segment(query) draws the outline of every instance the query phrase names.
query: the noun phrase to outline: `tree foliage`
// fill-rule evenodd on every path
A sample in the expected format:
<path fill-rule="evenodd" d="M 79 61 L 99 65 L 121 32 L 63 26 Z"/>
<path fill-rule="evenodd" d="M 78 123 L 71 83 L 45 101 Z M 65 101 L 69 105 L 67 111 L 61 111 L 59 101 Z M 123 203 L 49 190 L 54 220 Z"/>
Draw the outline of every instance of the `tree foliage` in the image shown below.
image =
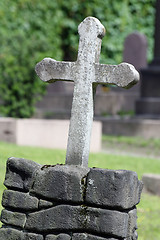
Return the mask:
<path fill-rule="evenodd" d="M 34 69 L 35 64 L 45 57 L 52 57 L 58 60 L 76 60 L 78 45 L 78 39 L 77 28 L 79 23 L 87 16 L 93 16 L 98 18 L 106 28 L 106 35 L 103 40 L 102 45 L 101 62 L 116 64 L 121 62 L 124 38 L 130 33 L 134 31 L 139 31 L 147 35 L 149 48 L 148 55 L 149 61 L 152 57 L 154 14 L 154 6 L 155 0 L 119 0 L 115 1 L 111 0 L 54 0 L 17 0 L 13 1 L 7 0 L 0 0 L 0 23 L 1 21 L 0 32 L 1 39 L 0 46 L 0 95 L 2 100 L 1 111 L 4 115 L 12 117 L 28 117 L 32 116 L 34 109 L 34 105 L 38 98 L 44 91 L 44 85 L 36 76 Z"/>

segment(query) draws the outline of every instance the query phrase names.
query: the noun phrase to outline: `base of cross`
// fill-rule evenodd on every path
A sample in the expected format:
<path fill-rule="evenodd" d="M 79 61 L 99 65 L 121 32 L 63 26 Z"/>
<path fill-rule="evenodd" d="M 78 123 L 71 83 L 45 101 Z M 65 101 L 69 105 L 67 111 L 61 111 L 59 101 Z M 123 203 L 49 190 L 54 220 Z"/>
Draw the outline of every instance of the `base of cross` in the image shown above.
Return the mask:
<path fill-rule="evenodd" d="M 142 182 L 138 180 L 136 172 L 121 170 L 112 170 L 93 168 L 83 168 L 79 166 L 58 165 L 52 166 L 46 165 L 42 166 L 32 161 L 23 159 L 11 158 L 7 162 L 7 170 L 4 184 L 7 188 L 3 194 L 2 204 L 4 208 L 1 214 L 1 220 L 4 225 L 0 229 L 0 240 L 22 239 L 25 240 L 29 239 L 40 240 L 81 240 L 85 239 L 92 240 L 104 240 L 102 239 L 115 240 L 121 239 L 128 240 L 137 239 L 137 217 L 136 206 L 139 202 L 142 189 Z"/>

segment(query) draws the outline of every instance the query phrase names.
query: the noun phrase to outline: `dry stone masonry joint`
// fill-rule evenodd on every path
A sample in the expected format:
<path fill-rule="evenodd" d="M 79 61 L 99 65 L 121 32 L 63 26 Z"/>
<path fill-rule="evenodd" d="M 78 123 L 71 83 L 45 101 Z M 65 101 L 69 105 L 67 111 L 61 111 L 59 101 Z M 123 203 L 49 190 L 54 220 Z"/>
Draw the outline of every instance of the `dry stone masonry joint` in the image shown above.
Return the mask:
<path fill-rule="evenodd" d="M 3 226 L 0 230 L 0 240 L 30 240 L 77 240 L 81 239 L 96 240 L 104 240 L 102 239 L 116 240 L 120 239 L 131 240 L 137 239 L 137 226 L 136 222 L 137 218 L 136 206 L 139 202 L 142 188 L 142 184 L 138 179 L 136 173 L 129 171 L 121 170 L 117 171 L 111 170 L 93 168 L 93 169 L 76 166 L 59 165 L 53 166 L 43 166 L 29 160 L 13 158 L 7 160 L 7 170 L 4 184 L 7 188 L 3 194 L 2 204 L 4 208 L 1 214 L 1 219 Z"/>

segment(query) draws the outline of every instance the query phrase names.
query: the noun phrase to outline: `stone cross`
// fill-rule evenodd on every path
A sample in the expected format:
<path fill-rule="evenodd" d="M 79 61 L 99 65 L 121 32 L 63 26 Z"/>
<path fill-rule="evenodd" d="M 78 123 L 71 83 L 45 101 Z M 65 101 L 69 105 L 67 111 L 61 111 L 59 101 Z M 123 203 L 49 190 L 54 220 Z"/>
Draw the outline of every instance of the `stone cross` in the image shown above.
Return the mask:
<path fill-rule="evenodd" d="M 88 166 L 88 160 L 93 117 L 93 104 L 96 87 L 99 84 L 114 84 L 120 87 L 128 88 L 135 84 L 139 79 L 139 74 L 132 65 L 126 63 L 122 63 L 118 65 L 111 65 L 99 64 L 99 60 L 101 47 L 101 43 L 102 39 L 105 34 L 105 29 L 98 19 L 92 17 L 88 17 L 78 26 L 78 31 L 80 36 L 77 62 L 60 62 L 50 58 L 46 58 L 36 65 L 36 72 L 40 79 L 46 82 L 54 82 L 58 80 L 69 81 L 74 82 L 74 90 L 70 124 L 66 160 L 66 164 L 71 165 L 78 165 L 86 167 Z"/>

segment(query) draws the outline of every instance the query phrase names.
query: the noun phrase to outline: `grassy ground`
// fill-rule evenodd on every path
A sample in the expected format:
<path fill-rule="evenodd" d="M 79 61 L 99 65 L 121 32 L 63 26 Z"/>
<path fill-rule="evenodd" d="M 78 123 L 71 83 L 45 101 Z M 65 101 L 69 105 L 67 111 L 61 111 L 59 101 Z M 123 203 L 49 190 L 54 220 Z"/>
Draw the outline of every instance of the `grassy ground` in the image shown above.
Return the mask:
<path fill-rule="evenodd" d="M 126 153 L 130 155 L 145 156 L 149 157 L 158 158 L 160 159 L 160 139 L 145 139 L 140 137 L 136 137 L 116 136 L 105 136 L 104 134 L 103 139 L 103 144 L 102 144 L 104 149 L 110 150 L 110 149 L 116 153 L 120 154 L 125 153 L 126 155 Z"/>
<path fill-rule="evenodd" d="M 112 153 L 108 153 L 90 154 L 89 165 L 91 167 L 96 167 L 114 169 L 125 169 L 135 171 L 137 172 L 139 178 L 141 178 L 144 173 L 160 173 L 160 158 L 156 157 L 149 158 L 147 154 L 144 154 L 144 157 L 135 155 L 134 153 L 133 156 L 129 150 L 126 154 L 117 154 L 117 145 L 134 145 L 134 148 L 138 140 L 135 141 L 130 139 L 119 139 L 118 143 L 113 142 L 118 140 L 113 138 L 103 137 L 103 146 L 105 146 L 106 153 L 110 149 L 112 149 Z M 39 148 L 29 147 L 23 147 L 17 146 L 13 144 L 4 143 L 0 143 L 0 200 L 4 188 L 3 183 L 5 172 L 5 167 L 7 158 L 12 156 L 24 158 L 33 160 L 42 164 L 49 164 L 64 163 L 65 159 L 65 151 L 56 150 Z M 142 197 L 141 202 L 138 206 L 138 221 L 139 231 L 138 229 L 139 236 L 139 240 L 160 240 L 160 223 L 159 219 L 160 213 L 160 197 L 152 196 L 147 194 L 143 194 Z M 152 143 L 152 148 L 156 147 L 156 145 Z M 121 147 L 119 151 L 122 150 Z M 140 146 L 140 144 L 136 147 Z M 128 149 L 128 147 L 124 146 Z"/>

